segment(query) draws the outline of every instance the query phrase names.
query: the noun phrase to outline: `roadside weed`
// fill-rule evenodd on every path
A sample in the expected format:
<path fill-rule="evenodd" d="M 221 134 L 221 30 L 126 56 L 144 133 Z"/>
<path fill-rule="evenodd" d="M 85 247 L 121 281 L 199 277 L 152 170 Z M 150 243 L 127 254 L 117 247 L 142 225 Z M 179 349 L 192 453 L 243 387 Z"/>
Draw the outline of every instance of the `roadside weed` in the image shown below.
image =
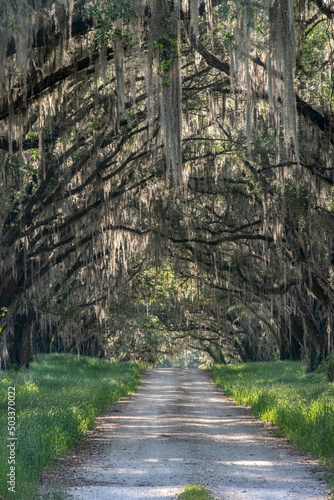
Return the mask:
<path fill-rule="evenodd" d="M 178 500 L 214 500 L 214 497 L 212 495 L 203 484 L 199 483 L 195 483 L 185 486 L 184 491 L 178 496 Z"/>
<path fill-rule="evenodd" d="M 58 459 L 90 428 L 94 426 L 96 416 L 106 409 L 108 405 L 133 392 L 138 385 L 143 367 L 133 363 L 116 363 L 95 358 L 83 357 L 79 359 L 74 355 L 51 355 L 39 355 L 37 361 L 32 363 L 29 371 L 10 372 L 0 372 L 0 438 L 2 445 L 0 451 L 0 498 L 15 500 L 36 500 L 37 496 L 37 484 L 42 470 Z M 9 471 L 8 456 L 8 435 L 7 420 L 8 386 L 15 386 L 16 390 L 15 411 L 16 409 L 15 493 L 8 491 L 7 476 Z"/>
<path fill-rule="evenodd" d="M 334 466 L 334 386 L 322 372 L 305 373 L 305 368 L 300 362 L 281 362 L 251 363 L 236 365 L 217 365 L 212 368 L 213 379 L 218 386 L 224 389 L 225 394 L 233 399 L 239 404 L 250 406 L 254 415 L 277 426 L 279 433 L 295 443 L 300 450 L 311 453 L 315 457 L 322 459 L 327 465 Z"/>

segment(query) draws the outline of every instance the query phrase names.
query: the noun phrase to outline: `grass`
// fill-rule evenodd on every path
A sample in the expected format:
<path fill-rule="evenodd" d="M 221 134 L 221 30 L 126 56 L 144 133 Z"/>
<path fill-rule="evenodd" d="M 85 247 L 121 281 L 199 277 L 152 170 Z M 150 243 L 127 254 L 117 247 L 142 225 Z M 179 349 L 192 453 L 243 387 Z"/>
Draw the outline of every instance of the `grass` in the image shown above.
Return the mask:
<path fill-rule="evenodd" d="M 267 363 L 251 363 L 236 365 L 217 365 L 212 368 L 212 375 L 216 384 L 223 389 L 226 395 L 232 398 L 239 404 L 250 406 L 252 411 L 255 416 L 273 424 L 278 427 L 278 433 L 293 442 L 299 450 L 310 453 L 314 457 L 320 459 L 332 469 L 334 465 L 334 384 L 328 381 L 323 372 L 305 373 L 305 366 L 297 362 L 269 362 Z"/>
<path fill-rule="evenodd" d="M 108 405 L 118 400 L 123 396 L 133 392 L 137 388 L 143 367 L 133 363 L 114 363 L 109 361 L 85 357 L 78 358 L 71 355 L 44 355 L 38 357 L 37 361 L 32 363 L 29 371 L 13 372 L 0 372 L 0 437 L 2 445 L 0 451 L 0 498 L 15 500 L 34 500 L 38 499 L 37 486 L 41 471 L 67 452 L 86 430 L 95 425 L 95 417 L 106 409 Z M 16 482 L 15 493 L 8 491 L 7 476 L 9 472 L 7 440 L 8 435 L 7 422 L 8 386 L 16 386 L 16 423 L 15 478 Z"/>
<path fill-rule="evenodd" d="M 198 483 L 194 483 L 189 485 L 185 486 L 184 491 L 178 496 L 178 500 L 214 500 L 214 497 L 212 495 L 206 488 L 203 484 Z"/>

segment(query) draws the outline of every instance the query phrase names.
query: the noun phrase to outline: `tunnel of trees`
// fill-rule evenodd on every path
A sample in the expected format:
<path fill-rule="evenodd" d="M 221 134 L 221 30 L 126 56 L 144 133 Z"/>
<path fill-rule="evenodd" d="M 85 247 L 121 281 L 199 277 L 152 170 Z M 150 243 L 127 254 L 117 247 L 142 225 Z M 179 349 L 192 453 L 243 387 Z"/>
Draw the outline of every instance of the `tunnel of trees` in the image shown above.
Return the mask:
<path fill-rule="evenodd" d="M 312 371 L 334 348 L 333 330 L 334 258 L 334 168 L 333 164 L 334 4 L 324 0 L 104 0 L 0 0 L 0 151 L 1 161 L 0 200 L 1 212 L 0 322 L 1 366 L 27 366 L 37 352 L 74 352 L 80 354 L 150 361 L 190 348 L 205 352 L 216 362 L 282 359 L 302 359 Z"/>

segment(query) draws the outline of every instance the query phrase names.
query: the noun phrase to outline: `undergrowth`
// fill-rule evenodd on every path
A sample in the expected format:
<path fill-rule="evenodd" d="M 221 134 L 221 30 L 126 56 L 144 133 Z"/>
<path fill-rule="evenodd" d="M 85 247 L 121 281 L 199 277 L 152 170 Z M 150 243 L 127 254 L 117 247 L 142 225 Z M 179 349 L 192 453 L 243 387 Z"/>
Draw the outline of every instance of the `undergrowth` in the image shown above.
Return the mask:
<path fill-rule="evenodd" d="M 67 452 L 86 430 L 95 425 L 95 417 L 106 409 L 108 405 L 133 392 L 137 388 L 143 367 L 133 363 L 115 363 L 101 359 L 54 354 L 39 356 L 36 362 L 32 363 L 29 371 L 11 372 L 0 372 L 0 436 L 2 445 L 0 452 L 0 498 L 15 500 L 28 500 L 37 498 L 37 484 L 42 470 Z M 8 491 L 7 476 L 9 469 L 8 459 L 7 400 L 7 391 L 9 386 L 16 386 L 16 420 L 15 493 Z"/>
<path fill-rule="evenodd" d="M 185 486 L 184 491 L 178 496 L 178 500 L 214 500 L 214 497 L 212 495 L 206 488 L 203 484 L 199 483 L 194 483 L 189 485 Z"/>
<path fill-rule="evenodd" d="M 227 396 L 232 398 L 239 404 L 250 406 L 255 416 L 265 421 L 270 422 L 278 428 L 278 434 L 289 439 L 302 451 L 310 453 L 313 457 L 321 459 L 332 471 L 334 466 L 334 384 L 328 381 L 323 372 L 305 373 L 305 366 L 298 362 L 263 362 L 234 365 L 217 365 L 212 368 L 213 379 L 218 386 L 222 388 Z"/>

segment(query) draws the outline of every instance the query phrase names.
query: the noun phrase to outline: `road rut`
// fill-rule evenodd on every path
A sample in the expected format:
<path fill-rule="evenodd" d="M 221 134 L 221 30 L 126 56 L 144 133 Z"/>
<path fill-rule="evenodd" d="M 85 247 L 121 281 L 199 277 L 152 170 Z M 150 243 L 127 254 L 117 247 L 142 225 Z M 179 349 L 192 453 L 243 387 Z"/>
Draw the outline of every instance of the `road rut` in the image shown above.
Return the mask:
<path fill-rule="evenodd" d="M 219 500 L 324 500 L 328 498 L 328 490 L 321 478 L 319 466 L 311 460 L 296 453 L 286 441 L 273 436 L 266 429 L 264 424 L 255 420 L 248 409 L 237 405 L 223 395 L 222 391 L 210 383 L 208 374 L 194 369 L 159 368 L 147 370 L 143 377 L 142 385 L 135 395 L 111 406 L 109 413 L 98 419 L 98 428 L 82 441 L 73 454 L 64 460 L 59 470 L 51 474 L 51 479 L 62 483 L 70 496 L 77 500 L 163 500 L 174 499 L 185 485 L 194 482 L 203 482 Z"/>

